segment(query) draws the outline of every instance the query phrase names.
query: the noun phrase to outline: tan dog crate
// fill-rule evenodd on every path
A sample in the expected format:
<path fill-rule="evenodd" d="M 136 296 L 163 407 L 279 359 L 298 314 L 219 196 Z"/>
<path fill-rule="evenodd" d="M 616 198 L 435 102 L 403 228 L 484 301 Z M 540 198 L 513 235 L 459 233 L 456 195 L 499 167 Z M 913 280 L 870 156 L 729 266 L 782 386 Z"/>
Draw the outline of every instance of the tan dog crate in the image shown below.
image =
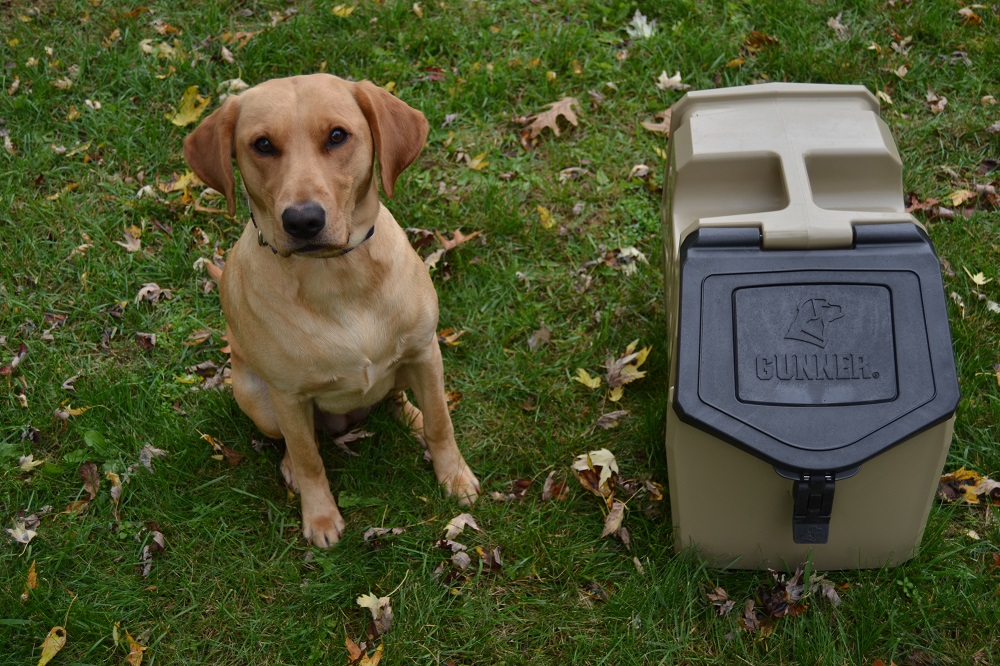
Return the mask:
<path fill-rule="evenodd" d="M 939 264 L 928 236 L 903 206 L 900 158 L 875 99 L 864 87 L 802 84 L 769 84 L 689 93 L 672 108 L 669 170 L 662 204 L 671 375 L 666 440 L 671 506 L 678 550 L 693 546 L 715 566 L 740 568 L 793 567 L 807 560 L 822 569 L 877 567 L 909 559 L 919 545 L 950 442 L 959 393 Z"/>

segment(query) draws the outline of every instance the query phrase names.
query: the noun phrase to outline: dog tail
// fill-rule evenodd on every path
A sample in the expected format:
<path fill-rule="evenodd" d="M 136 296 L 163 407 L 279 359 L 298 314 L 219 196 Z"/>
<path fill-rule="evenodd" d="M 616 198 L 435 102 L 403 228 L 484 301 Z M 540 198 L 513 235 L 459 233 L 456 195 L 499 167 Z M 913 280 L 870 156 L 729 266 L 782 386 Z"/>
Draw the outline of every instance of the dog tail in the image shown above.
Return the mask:
<path fill-rule="evenodd" d="M 218 284 L 221 280 L 223 272 L 223 269 L 217 266 L 210 261 L 205 263 L 205 267 L 208 274 L 211 279 Z"/>

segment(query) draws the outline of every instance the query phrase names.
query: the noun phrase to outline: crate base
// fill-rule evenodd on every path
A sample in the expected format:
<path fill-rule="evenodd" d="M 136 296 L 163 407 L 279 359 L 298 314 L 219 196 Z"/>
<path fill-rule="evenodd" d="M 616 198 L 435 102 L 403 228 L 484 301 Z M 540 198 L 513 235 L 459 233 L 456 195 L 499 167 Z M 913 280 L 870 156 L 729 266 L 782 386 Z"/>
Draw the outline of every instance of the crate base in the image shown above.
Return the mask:
<path fill-rule="evenodd" d="M 795 544 L 792 539 L 792 482 L 777 475 L 771 465 L 680 420 L 674 410 L 674 388 L 670 388 L 666 441 L 670 499 L 677 552 L 693 547 L 712 567 L 739 569 L 792 569 L 810 559 L 814 568 L 827 570 L 873 568 L 899 564 L 916 555 L 951 440 L 954 418 L 922 432 L 864 463 L 854 477 L 837 482 L 828 543 L 817 545 Z"/>

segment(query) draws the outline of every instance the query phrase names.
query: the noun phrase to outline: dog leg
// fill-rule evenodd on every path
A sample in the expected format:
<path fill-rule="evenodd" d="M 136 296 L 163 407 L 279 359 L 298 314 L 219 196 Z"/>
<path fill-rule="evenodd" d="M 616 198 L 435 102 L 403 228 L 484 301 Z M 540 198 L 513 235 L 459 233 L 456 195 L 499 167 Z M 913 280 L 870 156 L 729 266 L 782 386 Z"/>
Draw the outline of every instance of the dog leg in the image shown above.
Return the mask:
<path fill-rule="evenodd" d="M 406 374 L 419 406 L 420 411 L 406 400 L 400 406 L 400 415 L 409 419 L 411 430 L 417 431 L 416 425 L 423 424 L 422 433 L 438 480 L 444 487 L 447 494 L 458 498 L 460 504 L 466 505 L 474 503 L 480 492 L 480 483 L 466 462 L 457 446 L 444 392 L 443 369 L 439 346 L 436 337 L 417 361 L 408 366 Z"/>
<path fill-rule="evenodd" d="M 271 392 L 271 398 L 286 445 L 286 453 L 282 465 L 282 470 L 290 486 L 297 489 L 301 496 L 303 524 L 303 536 L 311 543 L 322 548 L 330 547 L 339 540 L 346 525 L 333 498 L 316 440 L 313 407 L 312 401 Z"/>

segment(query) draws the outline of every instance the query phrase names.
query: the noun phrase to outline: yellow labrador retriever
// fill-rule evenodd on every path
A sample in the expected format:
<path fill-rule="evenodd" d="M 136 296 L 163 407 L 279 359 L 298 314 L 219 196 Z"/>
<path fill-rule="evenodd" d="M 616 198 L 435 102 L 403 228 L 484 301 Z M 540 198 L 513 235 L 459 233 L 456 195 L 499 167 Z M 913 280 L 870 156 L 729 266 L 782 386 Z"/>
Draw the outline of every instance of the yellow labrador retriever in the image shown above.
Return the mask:
<path fill-rule="evenodd" d="M 429 128 L 424 115 L 370 82 L 351 82 L 329 75 L 319 74 L 269 80 L 227 100 L 184 140 L 184 155 L 200 179 L 226 195 L 230 215 L 235 212 L 236 181 L 232 166 L 234 157 L 249 197 L 252 220 L 230 253 L 219 284 L 232 354 L 232 387 L 239 406 L 268 437 L 285 439 L 286 451 L 281 467 L 286 482 L 301 493 L 304 537 L 317 546 L 329 547 L 339 540 L 346 525 L 335 503 L 317 446 L 316 419 L 336 429 L 346 428 L 372 405 L 391 394 L 399 416 L 425 440 L 438 481 L 463 504 L 475 501 L 481 486 L 457 447 L 445 397 L 441 356 L 437 336 L 438 302 L 428 271 L 389 211 L 380 203 L 374 167 L 377 156 L 382 189 L 391 199 L 396 179 L 421 153 Z M 412 388 L 419 410 L 406 400 L 403 390 Z"/>

